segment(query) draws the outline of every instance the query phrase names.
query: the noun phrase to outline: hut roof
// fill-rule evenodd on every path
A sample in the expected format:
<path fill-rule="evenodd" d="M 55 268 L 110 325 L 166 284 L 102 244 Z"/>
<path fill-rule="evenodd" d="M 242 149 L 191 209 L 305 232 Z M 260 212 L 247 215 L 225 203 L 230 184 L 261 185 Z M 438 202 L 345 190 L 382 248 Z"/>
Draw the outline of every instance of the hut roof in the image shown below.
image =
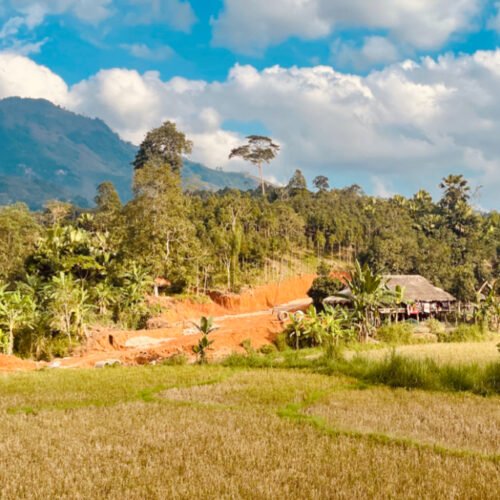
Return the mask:
<path fill-rule="evenodd" d="M 403 300 L 427 302 L 452 302 L 457 300 L 451 294 L 433 285 L 425 278 L 419 275 L 387 275 L 386 277 L 388 287 L 393 290 L 398 286 L 404 289 Z"/>
<path fill-rule="evenodd" d="M 403 302 L 452 302 L 456 301 L 455 297 L 443 290 L 433 285 L 425 278 L 419 275 L 385 275 L 384 277 L 387 281 L 387 285 L 391 290 L 395 290 L 397 286 L 401 287 L 404 291 L 403 298 Z M 340 304 L 350 302 L 349 297 L 352 295 L 348 287 L 340 292 L 345 297 L 329 297 L 325 299 L 325 303 L 334 304 Z"/>

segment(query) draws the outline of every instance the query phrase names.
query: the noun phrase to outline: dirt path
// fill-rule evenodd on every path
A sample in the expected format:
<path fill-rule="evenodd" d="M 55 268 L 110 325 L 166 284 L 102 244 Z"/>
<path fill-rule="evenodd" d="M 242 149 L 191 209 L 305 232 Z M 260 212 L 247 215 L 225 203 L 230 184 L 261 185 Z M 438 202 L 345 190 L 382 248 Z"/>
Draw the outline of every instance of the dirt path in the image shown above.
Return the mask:
<path fill-rule="evenodd" d="M 122 331 L 106 328 L 96 328 L 87 346 L 78 354 L 67 358 L 57 359 L 50 363 L 37 363 L 26 361 L 10 356 L 0 358 L 0 371 L 8 371 L 37 369 L 45 366 L 53 368 L 78 368 L 93 367 L 115 360 L 128 365 L 146 364 L 181 354 L 194 361 L 193 347 L 199 341 L 199 333 L 195 325 L 203 315 L 213 317 L 217 330 L 210 335 L 214 341 L 209 356 L 213 359 L 219 359 L 233 352 L 244 352 L 242 342 L 250 343 L 253 348 L 258 349 L 264 345 L 272 343 L 285 326 L 287 312 L 306 309 L 312 301 L 305 295 L 315 276 L 305 275 L 278 283 L 255 288 L 238 295 L 216 296 L 205 302 L 177 301 L 164 297 L 152 300 L 163 308 L 163 312 L 153 321 L 148 329 L 137 331 Z"/>

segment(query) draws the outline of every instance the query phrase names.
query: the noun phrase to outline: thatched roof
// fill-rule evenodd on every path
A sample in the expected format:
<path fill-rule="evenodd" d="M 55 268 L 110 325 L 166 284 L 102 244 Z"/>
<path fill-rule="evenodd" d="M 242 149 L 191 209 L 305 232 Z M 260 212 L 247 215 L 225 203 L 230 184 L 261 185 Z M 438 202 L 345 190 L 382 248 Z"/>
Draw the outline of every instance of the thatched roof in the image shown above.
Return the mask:
<path fill-rule="evenodd" d="M 385 275 L 384 277 L 387 281 L 387 285 L 391 290 L 395 290 L 397 286 L 401 287 L 404 291 L 403 296 L 403 302 L 453 302 L 457 300 L 449 293 L 433 285 L 425 278 L 419 275 Z M 345 297 L 329 297 L 323 302 L 333 304 L 340 304 L 350 302 L 351 293 L 349 287 L 339 293 Z"/>
<path fill-rule="evenodd" d="M 389 275 L 384 277 L 386 278 L 388 287 L 393 290 L 398 286 L 404 290 L 403 299 L 405 301 L 422 302 L 452 302 L 457 300 L 451 294 L 433 285 L 425 278 L 419 275 Z"/>

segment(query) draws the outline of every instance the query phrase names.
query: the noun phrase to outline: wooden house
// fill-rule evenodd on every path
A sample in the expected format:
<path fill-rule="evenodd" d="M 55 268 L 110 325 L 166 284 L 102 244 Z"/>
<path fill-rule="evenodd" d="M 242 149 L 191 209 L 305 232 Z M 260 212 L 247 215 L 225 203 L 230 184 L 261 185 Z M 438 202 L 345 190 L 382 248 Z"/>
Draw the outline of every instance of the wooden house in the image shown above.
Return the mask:
<path fill-rule="evenodd" d="M 452 310 L 456 301 L 455 297 L 442 289 L 435 286 L 425 278 L 419 275 L 384 275 L 387 285 L 390 290 L 395 291 L 398 287 L 403 291 L 401 303 L 396 306 L 381 307 L 379 311 L 381 316 L 396 317 L 408 319 L 413 318 L 418 320 L 433 317 L 442 317 Z M 323 302 L 333 305 L 350 305 L 350 290 L 347 288 L 341 292 L 343 297 L 329 297 Z"/>

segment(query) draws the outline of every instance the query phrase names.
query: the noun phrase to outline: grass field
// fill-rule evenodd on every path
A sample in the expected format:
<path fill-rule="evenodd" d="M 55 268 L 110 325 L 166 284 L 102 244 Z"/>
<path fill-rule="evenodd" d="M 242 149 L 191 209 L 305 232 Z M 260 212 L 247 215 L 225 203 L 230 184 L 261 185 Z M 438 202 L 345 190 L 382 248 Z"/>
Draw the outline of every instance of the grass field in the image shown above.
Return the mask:
<path fill-rule="evenodd" d="M 212 366 L 163 366 L 93 370 L 44 371 L 0 376 L 0 499 L 37 498 L 453 498 L 497 498 L 500 487 L 500 396 L 481 397 L 467 392 L 439 392 L 398 389 L 371 385 L 351 377 L 314 373 L 309 369 L 247 368 Z"/>
<path fill-rule="evenodd" d="M 500 341 L 498 336 L 493 340 L 478 342 L 446 343 L 418 344 L 414 345 L 404 345 L 396 347 L 395 350 L 398 354 L 409 357 L 418 359 L 431 358 L 439 363 L 446 363 L 450 362 L 461 363 L 479 362 L 477 363 L 492 362 L 499 359 L 499 351 L 497 346 Z M 376 349 L 363 352 L 362 355 L 372 359 L 380 359 L 387 355 L 391 350 L 389 347 L 382 349 Z M 351 357 L 355 354 L 351 352 Z"/>

